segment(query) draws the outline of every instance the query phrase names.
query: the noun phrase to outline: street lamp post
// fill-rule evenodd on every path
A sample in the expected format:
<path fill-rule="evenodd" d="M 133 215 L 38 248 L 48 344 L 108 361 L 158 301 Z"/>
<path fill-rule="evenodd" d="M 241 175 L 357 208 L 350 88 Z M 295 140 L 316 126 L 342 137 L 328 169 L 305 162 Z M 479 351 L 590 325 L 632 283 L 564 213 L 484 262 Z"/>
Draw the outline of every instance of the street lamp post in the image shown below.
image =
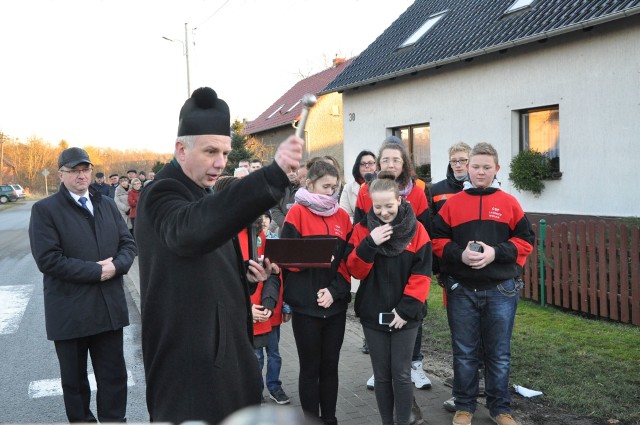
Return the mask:
<path fill-rule="evenodd" d="M 163 39 L 173 42 L 180 42 L 183 46 L 183 50 L 186 60 L 187 87 L 187 97 L 191 97 L 190 78 L 190 69 L 189 52 L 188 29 L 188 23 L 185 23 L 185 35 L 184 42 L 181 40 L 177 40 L 162 36 Z"/>

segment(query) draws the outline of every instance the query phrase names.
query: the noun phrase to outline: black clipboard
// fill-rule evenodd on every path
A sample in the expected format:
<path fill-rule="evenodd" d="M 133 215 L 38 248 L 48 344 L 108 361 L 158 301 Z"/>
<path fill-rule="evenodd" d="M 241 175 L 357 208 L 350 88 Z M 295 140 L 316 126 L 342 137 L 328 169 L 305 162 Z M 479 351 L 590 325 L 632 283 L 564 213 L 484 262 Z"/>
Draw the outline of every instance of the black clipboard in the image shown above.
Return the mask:
<path fill-rule="evenodd" d="M 265 249 L 265 258 L 281 267 L 292 268 L 330 268 L 332 260 L 338 240 L 334 237 L 332 238 L 306 238 L 302 239 L 296 238 L 286 239 L 267 239 Z"/>

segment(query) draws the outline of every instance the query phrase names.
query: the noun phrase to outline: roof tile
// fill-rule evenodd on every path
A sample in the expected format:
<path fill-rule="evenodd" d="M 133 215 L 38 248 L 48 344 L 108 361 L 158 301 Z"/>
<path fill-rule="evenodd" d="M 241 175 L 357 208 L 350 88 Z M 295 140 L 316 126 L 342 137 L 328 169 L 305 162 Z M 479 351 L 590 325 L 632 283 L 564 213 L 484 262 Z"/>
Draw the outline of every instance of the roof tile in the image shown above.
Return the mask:
<path fill-rule="evenodd" d="M 302 111 L 303 105 L 299 102 L 305 94 L 310 93 L 317 95 L 338 75 L 347 68 L 353 59 L 349 59 L 334 66 L 311 76 L 297 83 L 254 120 L 245 125 L 244 130 L 244 134 L 252 134 L 290 124 L 299 118 Z M 282 104 L 283 106 L 278 112 L 274 113 Z"/>
<path fill-rule="evenodd" d="M 340 73 L 320 94 L 354 88 L 447 63 L 530 42 L 569 30 L 577 30 L 609 20 L 621 19 L 640 12 L 640 0 L 536 0 L 528 7 L 508 14 L 504 13 L 515 0 L 417 0 L 403 14 L 359 55 L 345 71 Z M 445 11 L 446 15 L 413 45 L 402 49 L 397 47 L 414 33 L 430 16 Z"/>

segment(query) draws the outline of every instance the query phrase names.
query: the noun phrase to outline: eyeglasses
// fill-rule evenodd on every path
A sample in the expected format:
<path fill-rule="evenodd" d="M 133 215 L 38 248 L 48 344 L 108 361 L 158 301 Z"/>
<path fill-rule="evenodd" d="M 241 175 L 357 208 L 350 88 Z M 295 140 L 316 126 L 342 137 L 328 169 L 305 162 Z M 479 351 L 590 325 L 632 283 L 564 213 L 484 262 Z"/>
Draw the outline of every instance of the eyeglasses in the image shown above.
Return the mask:
<path fill-rule="evenodd" d="M 457 160 L 450 160 L 449 162 L 451 166 L 454 166 L 458 164 L 461 165 L 465 165 L 467 164 L 469 160 L 467 159 L 459 159 Z"/>
<path fill-rule="evenodd" d="M 359 166 L 370 167 L 375 165 L 375 161 L 371 161 L 365 162 L 360 162 Z"/>
<path fill-rule="evenodd" d="M 379 161 L 383 164 L 387 164 L 392 163 L 395 165 L 398 165 L 403 163 L 403 160 L 400 158 L 383 158 Z"/>
<path fill-rule="evenodd" d="M 90 168 L 82 169 L 63 170 L 59 170 L 61 171 L 70 174 L 74 176 L 77 176 L 81 174 L 87 175 L 91 173 L 93 169 L 94 168 L 88 167 Z"/>

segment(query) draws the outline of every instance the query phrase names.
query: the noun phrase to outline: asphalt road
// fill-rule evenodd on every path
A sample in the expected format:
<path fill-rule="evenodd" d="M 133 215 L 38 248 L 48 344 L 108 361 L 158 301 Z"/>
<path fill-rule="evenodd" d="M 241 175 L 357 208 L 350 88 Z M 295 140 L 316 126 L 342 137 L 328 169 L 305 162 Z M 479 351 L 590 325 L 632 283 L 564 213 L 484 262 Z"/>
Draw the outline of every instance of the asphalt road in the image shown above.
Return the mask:
<path fill-rule="evenodd" d="M 42 277 L 31 255 L 28 236 L 28 228 L 32 202 L 21 202 L 0 212 L 0 423 L 67 423 L 59 382 L 60 375 L 53 342 L 46 340 L 42 286 Z M 126 290 L 131 324 L 124 331 L 125 357 L 129 374 L 129 386 L 127 416 L 129 422 L 148 422 L 148 414 L 146 409 L 144 375 L 140 344 L 140 314 L 128 291 Z M 92 394 L 92 408 L 95 415 L 95 390 Z"/>

